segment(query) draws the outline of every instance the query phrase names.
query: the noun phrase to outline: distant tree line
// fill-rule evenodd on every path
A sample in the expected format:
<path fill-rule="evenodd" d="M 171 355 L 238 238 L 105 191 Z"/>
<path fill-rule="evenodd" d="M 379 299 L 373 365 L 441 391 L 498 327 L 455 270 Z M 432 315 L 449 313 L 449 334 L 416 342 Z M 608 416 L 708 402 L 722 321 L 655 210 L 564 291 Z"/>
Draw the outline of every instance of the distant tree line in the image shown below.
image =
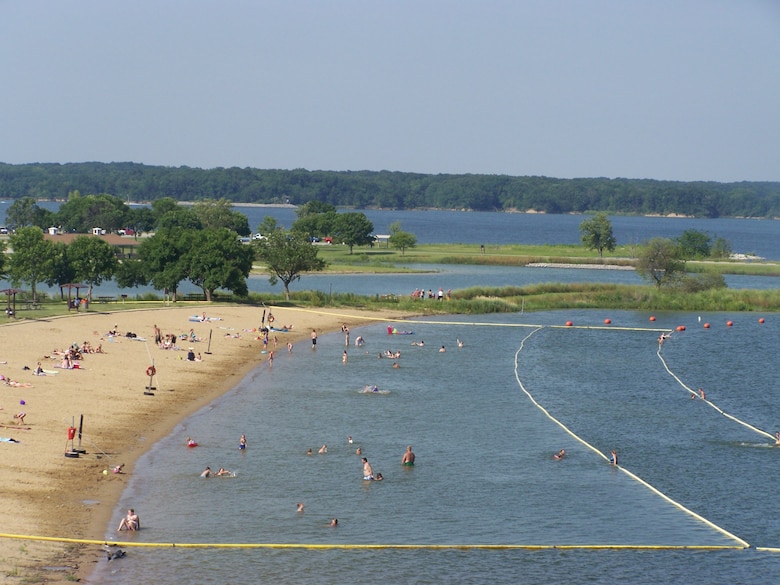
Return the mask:
<path fill-rule="evenodd" d="M 222 168 L 208 169 L 154 166 L 132 163 L 39 163 L 12 165 L 0 163 L 0 198 L 66 199 L 72 191 L 110 194 L 124 201 L 152 202 L 166 197 L 177 201 L 228 200 L 237 203 L 289 203 L 300 205 L 314 200 L 340 207 L 405 209 L 422 208 L 461 209 L 484 211 L 532 210 L 549 213 L 561 213 L 599 211 L 632 214 L 677 214 L 700 217 L 780 217 L 780 182 L 739 182 L 735 183 L 662 181 L 646 179 L 601 178 L 561 179 L 534 176 L 425 174 L 383 171 L 351 171 L 265 170 L 250 168 Z"/>

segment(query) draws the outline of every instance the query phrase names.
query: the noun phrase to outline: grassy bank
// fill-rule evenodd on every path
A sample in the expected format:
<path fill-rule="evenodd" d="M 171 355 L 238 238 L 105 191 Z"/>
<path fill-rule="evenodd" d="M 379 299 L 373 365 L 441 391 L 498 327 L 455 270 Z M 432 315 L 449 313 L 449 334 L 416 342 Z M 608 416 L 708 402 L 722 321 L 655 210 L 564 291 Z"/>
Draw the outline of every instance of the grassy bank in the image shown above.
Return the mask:
<path fill-rule="evenodd" d="M 408 264 L 461 264 L 511 266 L 524 266 L 534 263 L 579 264 L 596 264 L 622 266 L 635 266 L 637 246 L 619 246 L 612 252 L 606 253 L 601 258 L 596 252 L 579 245 L 510 245 L 482 247 L 474 244 L 425 244 L 407 250 L 402 254 L 399 250 L 378 246 L 371 248 L 355 248 L 354 253 L 350 255 L 347 246 L 319 246 L 319 254 L 328 264 L 328 272 L 403 272 Z M 780 276 L 780 264 L 772 262 L 722 260 L 718 261 L 691 261 L 685 266 L 689 272 L 765 276 Z"/>

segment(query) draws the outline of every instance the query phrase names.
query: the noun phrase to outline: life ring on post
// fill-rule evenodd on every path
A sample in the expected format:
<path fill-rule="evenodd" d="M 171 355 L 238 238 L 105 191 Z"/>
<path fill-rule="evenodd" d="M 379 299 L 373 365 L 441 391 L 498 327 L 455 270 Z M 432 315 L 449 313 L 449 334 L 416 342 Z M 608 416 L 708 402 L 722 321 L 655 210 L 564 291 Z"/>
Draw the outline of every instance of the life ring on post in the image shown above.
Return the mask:
<path fill-rule="evenodd" d="M 156 374 L 156 370 L 155 366 L 151 365 L 146 370 L 146 375 L 151 377 L 155 375 Z"/>
<path fill-rule="evenodd" d="M 269 324 L 273 323 L 275 320 L 274 316 L 271 314 L 269 314 L 268 319 Z"/>

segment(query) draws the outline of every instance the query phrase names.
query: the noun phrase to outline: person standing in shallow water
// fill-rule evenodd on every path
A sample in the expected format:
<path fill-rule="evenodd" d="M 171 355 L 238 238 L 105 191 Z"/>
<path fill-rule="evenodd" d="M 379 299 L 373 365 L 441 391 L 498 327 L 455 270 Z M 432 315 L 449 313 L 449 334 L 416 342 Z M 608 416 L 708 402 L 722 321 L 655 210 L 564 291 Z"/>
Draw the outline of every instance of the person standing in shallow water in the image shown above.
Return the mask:
<path fill-rule="evenodd" d="M 317 339 L 317 334 L 315 329 L 312 329 L 311 335 L 312 349 L 316 349 Z"/>
<path fill-rule="evenodd" d="M 413 466 L 415 461 L 415 455 L 412 451 L 411 445 L 407 447 L 406 451 L 402 458 L 402 465 L 407 466 Z"/>

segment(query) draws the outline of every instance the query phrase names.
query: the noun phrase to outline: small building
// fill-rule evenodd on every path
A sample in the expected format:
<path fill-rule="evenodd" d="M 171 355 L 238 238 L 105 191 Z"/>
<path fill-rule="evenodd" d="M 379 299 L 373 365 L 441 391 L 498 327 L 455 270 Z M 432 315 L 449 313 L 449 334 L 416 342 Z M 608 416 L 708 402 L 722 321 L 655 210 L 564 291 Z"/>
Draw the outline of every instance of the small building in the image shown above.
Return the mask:
<path fill-rule="evenodd" d="M 92 234 L 96 236 L 99 236 L 106 235 L 106 230 L 99 227 L 93 227 L 92 230 Z"/>
<path fill-rule="evenodd" d="M 63 232 L 62 231 L 59 227 L 52 226 L 48 228 L 48 234 L 51 235 L 59 235 Z"/>

